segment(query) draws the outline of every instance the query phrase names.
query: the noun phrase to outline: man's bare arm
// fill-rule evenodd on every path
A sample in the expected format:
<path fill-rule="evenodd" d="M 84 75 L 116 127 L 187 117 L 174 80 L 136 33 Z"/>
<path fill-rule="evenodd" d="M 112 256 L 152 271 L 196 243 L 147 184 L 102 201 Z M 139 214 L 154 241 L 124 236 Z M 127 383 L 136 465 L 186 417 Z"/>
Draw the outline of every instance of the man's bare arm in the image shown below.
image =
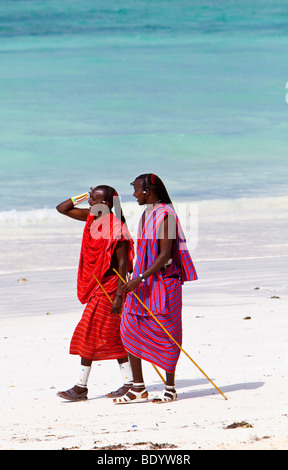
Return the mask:
<path fill-rule="evenodd" d="M 90 211 L 90 209 L 82 209 L 74 206 L 74 204 L 71 198 L 69 198 L 61 203 L 56 207 L 57 211 L 62 214 L 77 220 L 86 221 L 87 218 Z"/>
<path fill-rule="evenodd" d="M 167 262 L 171 258 L 173 239 L 169 230 L 169 222 L 170 218 L 166 217 L 163 222 L 159 234 L 159 253 L 154 262 L 142 273 L 144 279 L 146 279 L 153 274 L 162 268 Z M 123 287 L 123 291 L 130 292 L 137 288 L 141 283 L 141 277 L 136 278 L 131 280 Z"/>
<path fill-rule="evenodd" d="M 122 278 L 125 279 L 127 271 L 127 241 L 119 241 L 115 250 L 118 266 L 118 271 Z M 122 280 L 118 277 L 118 284 L 111 311 L 112 314 L 120 314 L 121 310 L 122 302 L 122 292 L 123 284 Z"/>

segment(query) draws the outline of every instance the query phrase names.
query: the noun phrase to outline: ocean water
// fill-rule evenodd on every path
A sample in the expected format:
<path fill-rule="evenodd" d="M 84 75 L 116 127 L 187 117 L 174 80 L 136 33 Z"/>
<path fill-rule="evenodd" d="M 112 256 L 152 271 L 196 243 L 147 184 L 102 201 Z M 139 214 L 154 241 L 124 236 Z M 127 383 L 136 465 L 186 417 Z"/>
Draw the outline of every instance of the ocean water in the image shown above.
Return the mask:
<path fill-rule="evenodd" d="M 283 0 L 122 0 L 0 0 L 0 317 L 81 311 L 76 294 L 76 282 L 83 223 L 64 217 L 54 209 L 63 200 L 103 183 L 114 186 L 121 195 L 129 229 L 134 239 L 142 210 L 133 199 L 130 183 L 140 173 L 154 172 L 162 178 L 178 212 L 199 277 L 196 288 L 216 287 L 219 270 L 226 269 L 228 279 L 241 289 L 241 280 L 255 271 L 255 285 L 270 285 L 278 272 L 286 270 L 288 221 L 288 63 L 288 3 Z"/>
<path fill-rule="evenodd" d="M 0 0 L 0 194 L 2 211 L 29 211 L 44 208 L 54 208 L 56 204 L 93 186 L 104 183 L 116 187 L 125 202 L 132 199 L 130 183 L 139 173 L 153 172 L 161 176 L 173 200 L 216 200 L 246 197 L 287 196 L 288 166 L 288 104 L 286 100 L 288 76 L 287 54 L 288 42 L 288 3 L 280 0 L 221 0 L 123 0 L 61 0 Z"/>

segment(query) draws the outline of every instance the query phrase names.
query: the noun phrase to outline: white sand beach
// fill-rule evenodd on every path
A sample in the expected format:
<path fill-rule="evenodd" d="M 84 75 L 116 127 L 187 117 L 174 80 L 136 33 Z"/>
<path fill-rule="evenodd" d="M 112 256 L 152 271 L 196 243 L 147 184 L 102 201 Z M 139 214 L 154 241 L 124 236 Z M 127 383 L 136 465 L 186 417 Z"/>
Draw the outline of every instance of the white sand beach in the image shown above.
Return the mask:
<path fill-rule="evenodd" d="M 69 355 L 69 341 L 83 309 L 76 296 L 76 273 L 83 225 L 49 210 L 22 214 L 2 213 L 0 291 L 0 366 L 2 374 L 0 412 L 0 450 L 116 449 L 233 450 L 288 450 L 288 241 L 288 197 L 263 199 L 197 202 L 198 226 L 189 227 L 189 221 L 181 219 L 199 276 L 199 281 L 185 284 L 183 291 L 183 347 L 226 396 L 226 401 L 190 360 L 181 352 L 176 374 L 177 402 L 163 404 L 143 403 L 117 406 L 103 395 L 122 384 L 117 361 L 94 362 L 89 382 L 89 399 L 85 402 L 66 402 L 55 395 L 57 391 L 69 388 L 78 380 L 80 358 Z M 164 386 L 150 364 L 144 363 L 144 372 L 147 388 L 152 399 Z M 130 230 L 134 236 L 140 208 L 135 203 L 124 206 Z M 188 206 L 183 204 L 176 209 L 183 214 Z"/>

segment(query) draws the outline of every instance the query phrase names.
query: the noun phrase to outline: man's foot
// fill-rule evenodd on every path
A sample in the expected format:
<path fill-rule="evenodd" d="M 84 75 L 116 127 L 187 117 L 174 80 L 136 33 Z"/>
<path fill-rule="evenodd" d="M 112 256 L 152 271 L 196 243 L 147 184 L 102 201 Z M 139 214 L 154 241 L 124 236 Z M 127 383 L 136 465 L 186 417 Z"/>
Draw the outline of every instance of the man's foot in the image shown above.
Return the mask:
<path fill-rule="evenodd" d="M 123 396 L 124 395 L 131 389 L 132 385 L 133 384 L 125 384 L 117 390 L 115 391 L 113 391 L 105 395 L 108 398 L 118 398 Z"/>
<path fill-rule="evenodd" d="M 147 391 L 144 383 L 140 383 L 142 384 L 134 384 L 126 394 L 121 397 L 117 398 L 114 398 L 113 401 L 116 404 L 137 403 L 148 401 L 148 393 Z"/>
<path fill-rule="evenodd" d="M 72 401 L 76 401 L 87 400 L 88 396 L 87 398 L 88 389 L 75 385 L 74 387 L 68 390 L 64 391 L 60 391 L 56 394 L 60 397 L 64 399 Z"/>
<path fill-rule="evenodd" d="M 166 384 L 166 386 L 162 393 L 162 396 L 158 398 L 153 399 L 152 402 L 153 403 L 164 403 L 174 401 L 178 400 L 177 399 L 177 394 L 175 388 L 172 386 L 167 386 Z"/>

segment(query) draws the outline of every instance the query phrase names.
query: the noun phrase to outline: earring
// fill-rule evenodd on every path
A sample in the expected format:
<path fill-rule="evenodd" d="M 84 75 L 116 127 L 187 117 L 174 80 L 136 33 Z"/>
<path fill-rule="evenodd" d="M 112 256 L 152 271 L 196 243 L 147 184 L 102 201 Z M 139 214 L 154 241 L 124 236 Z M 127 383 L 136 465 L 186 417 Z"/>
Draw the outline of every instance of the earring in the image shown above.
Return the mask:
<path fill-rule="evenodd" d="M 143 191 L 143 194 L 146 194 L 146 191 Z"/>

